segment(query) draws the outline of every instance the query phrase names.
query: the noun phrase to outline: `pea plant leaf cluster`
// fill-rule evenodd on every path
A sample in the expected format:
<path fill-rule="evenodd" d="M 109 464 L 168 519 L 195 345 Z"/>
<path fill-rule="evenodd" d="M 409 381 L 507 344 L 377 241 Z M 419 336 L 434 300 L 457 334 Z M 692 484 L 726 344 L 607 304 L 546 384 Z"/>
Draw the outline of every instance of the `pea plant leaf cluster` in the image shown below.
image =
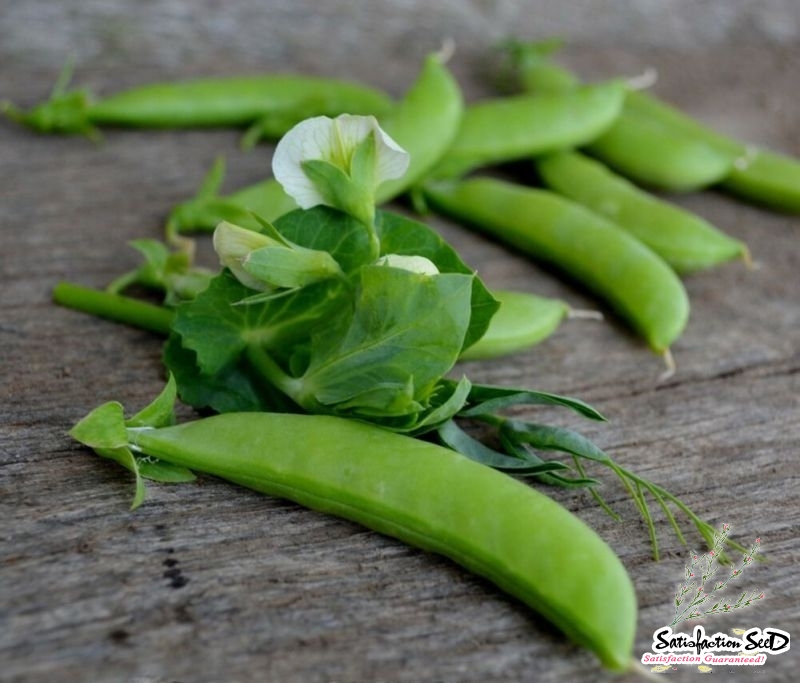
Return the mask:
<path fill-rule="evenodd" d="M 340 120 L 317 116 L 289 132 L 276 151 L 274 166 L 307 207 L 293 210 L 271 222 L 255 213 L 245 226 L 223 219 L 215 229 L 213 242 L 223 268 L 216 274 L 194 267 L 185 248 L 170 252 L 146 241 L 135 245 L 145 257 L 144 266 L 112 283 L 112 293 L 131 282 L 163 289 L 169 318 L 165 326 L 164 362 L 183 401 L 196 408 L 215 412 L 270 411 L 320 414 L 372 423 L 390 431 L 431 439 L 482 464 L 554 486 L 587 487 L 601 506 L 616 518 L 597 490 L 598 480 L 587 472 L 585 462 L 606 467 L 621 479 L 647 523 L 656 556 L 658 551 L 654 522 L 644 494 L 650 495 L 681 534 L 669 504 L 685 512 L 705 538 L 712 538 L 713 530 L 676 497 L 625 469 L 578 432 L 502 416 L 507 409 L 526 404 L 565 407 L 588 419 L 605 419 L 582 401 L 539 391 L 472 384 L 467 377 L 450 377 L 461 355 L 485 336 L 499 305 L 478 276 L 438 234 L 417 220 L 375 208 L 376 196 L 383 181 L 395 181 L 405 169 L 404 152 L 373 120 L 348 116 Z M 67 304 L 90 310 L 80 291 Z M 544 453 L 566 453 L 568 461 L 543 457 Z M 297 135 L 318 136 L 308 147 Z M 484 432 L 490 441 L 477 439 L 473 427 Z M 135 311 L 125 322 L 138 322 Z"/>

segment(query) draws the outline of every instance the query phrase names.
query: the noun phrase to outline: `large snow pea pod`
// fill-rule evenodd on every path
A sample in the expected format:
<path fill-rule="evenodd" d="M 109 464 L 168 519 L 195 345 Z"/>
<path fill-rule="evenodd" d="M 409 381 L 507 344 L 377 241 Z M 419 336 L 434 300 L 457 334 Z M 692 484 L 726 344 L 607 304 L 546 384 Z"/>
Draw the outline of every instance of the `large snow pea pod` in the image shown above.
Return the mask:
<path fill-rule="evenodd" d="M 636 596 L 630 580 L 618 557 L 586 524 L 548 497 L 517 480 L 442 447 L 357 422 L 334 417 L 265 413 L 229 413 L 169 427 L 151 428 L 139 415 L 124 423 L 121 404 L 109 403 L 99 407 L 71 430 L 76 439 L 137 472 L 137 456 L 149 456 L 144 463 L 153 468 L 152 457 L 188 478 L 187 469 L 205 472 L 261 492 L 295 501 L 305 506 L 348 519 L 418 547 L 444 555 L 495 584 L 542 614 L 571 638 L 594 651 L 605 666 L 619 671 L 629 667 L 636 622 Z"/>
<path fill-rule="evenodd" d="M 526 94 L 486 100 L 466 107 L 458 134 L 453 144 L 433 173 L 438 176 L 458 176 L 478 167 L 527 158 L 536 155 L 586 144 L 608 129 L 620 112 L 625 95 L 626 87 L 623 81 L 614 80 L 594 85 L 583 86 L 561 93 Z"/>
<path fill-rule="evenodd" d="M 141 128 L 177 128 L 253 126 L 248 140 L 253 141 L 259 137 L 279 137 L 300 120 L 314 115 L 335 115 L 343 112 L 376 115 L 389 109 L 392 101 L 384 93 L 364 85 L 342 80 L 300 75 L 278 74 L 208 78 L 142 85 L 99 99 L 82 90 L 67 90 L 65 77 L 59 80 L 49 100 L 24 112 L 7 102 L 2 108 L 9 117 L 39 132 L 97 135 L 97 127 L 109 126 Z"/>

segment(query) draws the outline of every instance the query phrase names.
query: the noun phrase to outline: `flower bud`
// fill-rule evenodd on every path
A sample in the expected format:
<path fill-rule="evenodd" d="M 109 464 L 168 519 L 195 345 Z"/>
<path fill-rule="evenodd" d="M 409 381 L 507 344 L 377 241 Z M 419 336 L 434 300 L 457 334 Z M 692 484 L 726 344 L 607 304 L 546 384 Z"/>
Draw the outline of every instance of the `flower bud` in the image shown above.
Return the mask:
<path fill-rule="evenodd" d="M 424 275 L 435 275 L 440 273 L 437 267 L 432 261 L 425 257 L 416 255 L 410 255 L 388 254 L 378 259 L 375 263 L 377 265 L 386 266 L 405 270 Z"/>

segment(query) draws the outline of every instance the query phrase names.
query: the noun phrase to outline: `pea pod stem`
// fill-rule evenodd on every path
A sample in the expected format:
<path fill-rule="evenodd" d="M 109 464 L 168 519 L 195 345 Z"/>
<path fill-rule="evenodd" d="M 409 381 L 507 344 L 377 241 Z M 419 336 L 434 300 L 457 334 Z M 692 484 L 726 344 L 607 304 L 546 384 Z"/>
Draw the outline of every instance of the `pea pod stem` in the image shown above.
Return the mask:
<path fill-rule="evenodd" d="M 165 336 L 169 334 L 174 316 L 173 312 L 167 308 L 128 297 L 67 282 L 60 282 L 53 289 L 53 300 L 60 305 L 104 318 L 150 331 Z"/>

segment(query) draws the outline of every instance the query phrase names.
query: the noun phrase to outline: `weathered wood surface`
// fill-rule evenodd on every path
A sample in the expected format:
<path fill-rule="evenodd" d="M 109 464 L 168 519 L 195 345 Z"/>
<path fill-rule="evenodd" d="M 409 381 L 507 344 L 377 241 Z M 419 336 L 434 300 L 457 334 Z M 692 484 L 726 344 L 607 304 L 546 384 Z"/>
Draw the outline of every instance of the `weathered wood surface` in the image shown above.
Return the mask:
<path fill-rule="evenodd" d="M 161 388 L 160 341 L 150 335 L 54 307 L 48 293 L 61 278 L 100 287 L 137 262 L 127 240 L 159 236 L 167 209 L 190 196 L 217 154 L 228 156 L 230 189 L 261 179 L 268 171 L 270 147 L 242 155 L 236 132 L 110 132 L 101 146 L 79 138 L 40 137 L 2 121 L 0 128 L 0 368 L 0 681 L 137 681 L 426 682 L 608 680 L 590 654 L 568 643 L 527 609 L 450 563 L 344 522 L 204 477 L 195 485 L 151 486 L 147 504 L 130 514 L 131 480 L 123 471 L 70 441 L 65 431 L 91 408 L 113 398 L 135 410 Z M 358 11 L 350 3 L 279 2 L 203 3 L 44 2 L 0 3 L 0 96 L 27 105 L 44 98 L 67 52 L 78 55 L 77 81 L 102 93 L 155 79 L 285 69 L 359 78 L 399 95 L 412 79 L 423 55 L 449 34 L 460 46 L 452 65 L 470 98 L 491 92 L 485 61 L 492 40 L 506 33 L 565 33 L 578 39 L 566 57 L 588 77 L 659 69 L 658 92 L 729 133 L 800 155 L 800 96 L 798 92 L 800 13 L 794 3 L 706 3 L 676 2 L 660 26 L 654 3 L 629 2 L 597 19 L 591 2 L 577 3 L 570 19 L 560 19 L 561 2 L 541 3 L 542 23 L 525 3 L 452 3 L 429 9 L 427 3 L 384 2 Z M 567 415 L 546 413 L 552 420 L 581 428 L 621 462 L 675 492 L 715 525 L 728 521 L 745 544 L 759 535 L 771 562 L 747 571 L 740 588 L 764 588 L 768 597 L 756 607 L 708 626 L 772 625 L 798 634 L 800 376 L 800 218 L 774 215 L 710 191 L 678 200 L 750 244 L 761 269 L 751 272 L 736 263 L 686 279 L 693 306 L 691 324 L 675 347 L 678 375 L 659 385 L 660 362 L 618 324 L 571 321 L 542 346 L 513 359 L 468 365 L 475 380 L 540 388 L 583 397 L 612 419 L 608 425 L 583 424 Z M 614 524 L 584 493 L 552 493 L 588 522 L 617 550 L 635 582 L 641 605 L 636 653 L 646 651 L 653 629 L 671 620 L 671 597 L 681 578 L 686 552 L 661 523 L 664 559 L 653 563 L 646 532 L 621 487 L 608 479 L 607 495 L 624 519 Z M 593 307 L 592 299 L 522 257 L 437 218 L 433 222 L 494 287 L 516 288 L 562 297 L 576 307 Z M 764 681 L 795 681 L 797 659 L 791 652 L 739 677 Z M 688 681 L 695 670 L 671 674 Z"/>

